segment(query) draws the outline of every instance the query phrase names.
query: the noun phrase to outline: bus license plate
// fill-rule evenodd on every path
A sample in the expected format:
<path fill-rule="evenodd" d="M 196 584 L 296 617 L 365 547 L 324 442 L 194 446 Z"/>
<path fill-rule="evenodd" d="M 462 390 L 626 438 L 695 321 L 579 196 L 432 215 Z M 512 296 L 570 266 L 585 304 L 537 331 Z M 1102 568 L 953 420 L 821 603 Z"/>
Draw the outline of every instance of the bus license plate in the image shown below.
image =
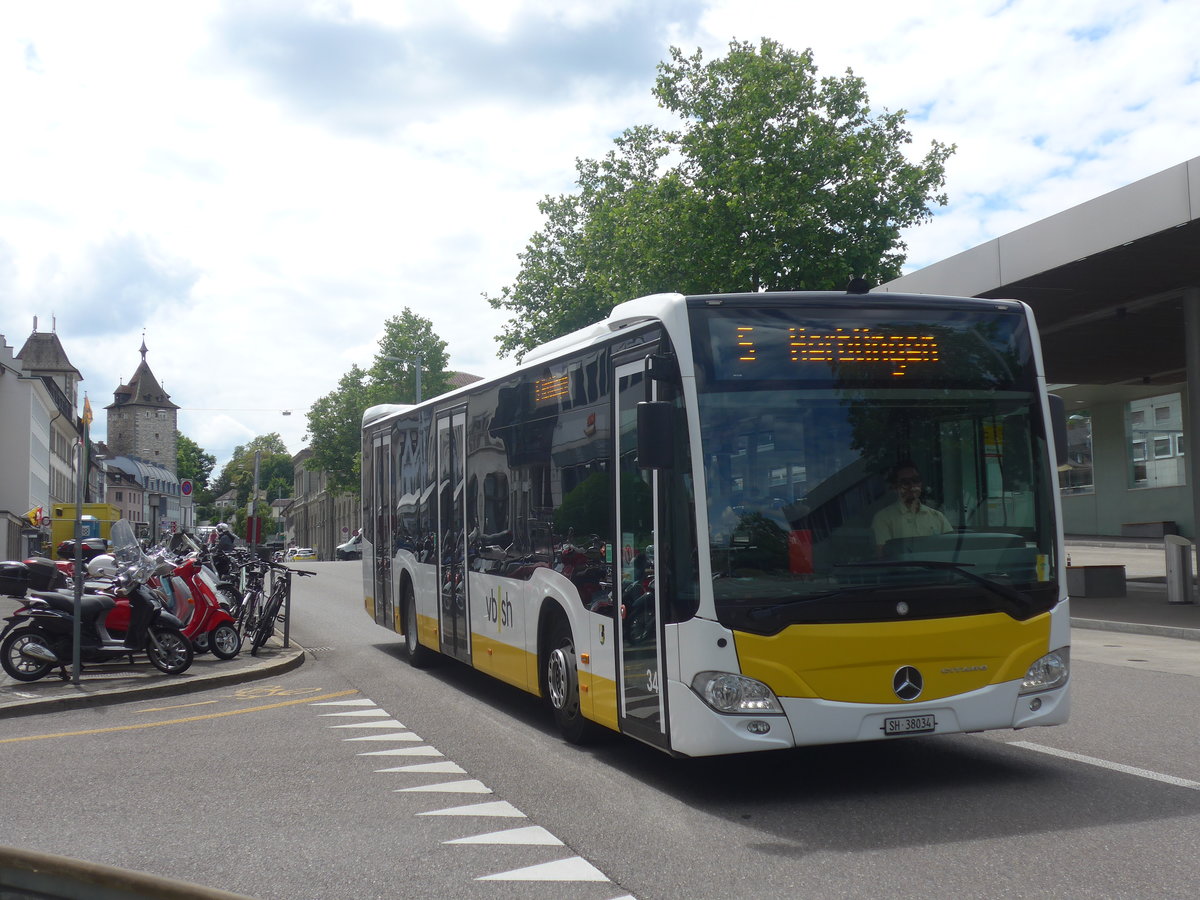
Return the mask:
<path fill-rule="evenodd" d="M 883 728 L 885 735 L 903 735 L 934 732 L 936 728 L 936 721 L 934 715 L 920 715 L 916 716 L 889 718 L 884 719 Z"/>

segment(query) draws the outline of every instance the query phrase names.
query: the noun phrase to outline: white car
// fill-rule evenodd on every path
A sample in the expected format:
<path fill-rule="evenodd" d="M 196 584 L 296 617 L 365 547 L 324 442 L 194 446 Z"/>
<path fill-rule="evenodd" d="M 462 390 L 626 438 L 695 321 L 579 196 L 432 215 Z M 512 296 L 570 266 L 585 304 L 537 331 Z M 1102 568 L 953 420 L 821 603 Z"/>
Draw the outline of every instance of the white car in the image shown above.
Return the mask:
<path fill-rule="evenodd" d="M 290 561 L 318 561 L 318 556 L 315 550 L 311 548 L 294 548 L 288 551 L 286 558 Z"/>

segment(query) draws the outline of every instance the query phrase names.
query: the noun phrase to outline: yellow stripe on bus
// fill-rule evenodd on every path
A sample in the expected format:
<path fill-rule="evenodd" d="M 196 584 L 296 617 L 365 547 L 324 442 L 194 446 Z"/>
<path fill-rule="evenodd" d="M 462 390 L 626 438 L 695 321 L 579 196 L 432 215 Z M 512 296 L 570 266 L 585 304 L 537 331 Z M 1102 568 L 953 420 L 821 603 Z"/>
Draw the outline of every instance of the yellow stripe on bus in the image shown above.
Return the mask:
<path fill-rule="evenodd" d="M 898 667 L 910 665 L 921 671 L 925 684 L 920 700 L 940 699 L 1022 677 L 1030 664 L 1049 651 L 1050 617 L 1048 613 L 1022 623 L 1000 613 L 940 619 L 870 623 L 793 625 L 772 636 L 734 632 L 742 673 L 767 684 L 780 696 L 824 699 L 843 702 L 894 703 L 893 677 Z"/>

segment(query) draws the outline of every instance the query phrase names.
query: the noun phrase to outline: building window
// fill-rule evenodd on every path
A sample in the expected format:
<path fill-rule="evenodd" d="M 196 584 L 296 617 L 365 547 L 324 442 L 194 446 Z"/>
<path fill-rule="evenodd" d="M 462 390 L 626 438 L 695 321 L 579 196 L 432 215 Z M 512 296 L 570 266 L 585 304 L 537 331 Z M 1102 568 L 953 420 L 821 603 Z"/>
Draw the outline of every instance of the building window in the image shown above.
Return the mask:
<path fill-rule="evenodd" d="M 1094 493 L 1092 423 L 1090 412 L 1085 409 L 1069 415 L 1067 423 L 1067 463 L 1059 469 L 1059 478 L 1060 490 L 1063 495 Z"/>
<path fill-rule="evenodd" d="M 1129 487 L 1134 489 L 1186 485 L 1185 461 L 1183 457 L 1182 398 L 1179 392 L 1129 402 L 1126 407 L 1126 425 L 1129 466 Z"/>

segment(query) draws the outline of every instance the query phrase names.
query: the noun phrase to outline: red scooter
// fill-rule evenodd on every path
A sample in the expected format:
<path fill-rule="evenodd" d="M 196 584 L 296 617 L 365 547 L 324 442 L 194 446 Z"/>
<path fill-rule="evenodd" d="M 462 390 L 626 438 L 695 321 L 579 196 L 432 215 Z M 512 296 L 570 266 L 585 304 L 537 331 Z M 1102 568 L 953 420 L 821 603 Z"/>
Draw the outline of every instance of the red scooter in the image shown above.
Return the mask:
<path fill-rule="evenodd" d="M 167 598 L 166 606 L 184 622 L 183 633 L 191 642 L 197 654 L 210 651 L 220 659 L 232 659 L 240 652 L 243 640 L 235 619 L 220 603 L 214 589 L 205 577 L 197 553 L 192 553 L 182 561 L 175 564 L 170 575 L 160 576 L 156 589 Z M 119 604 L 109 615 L 109 630 L 122 631 L 127 626 L 128 606 Z"/>

